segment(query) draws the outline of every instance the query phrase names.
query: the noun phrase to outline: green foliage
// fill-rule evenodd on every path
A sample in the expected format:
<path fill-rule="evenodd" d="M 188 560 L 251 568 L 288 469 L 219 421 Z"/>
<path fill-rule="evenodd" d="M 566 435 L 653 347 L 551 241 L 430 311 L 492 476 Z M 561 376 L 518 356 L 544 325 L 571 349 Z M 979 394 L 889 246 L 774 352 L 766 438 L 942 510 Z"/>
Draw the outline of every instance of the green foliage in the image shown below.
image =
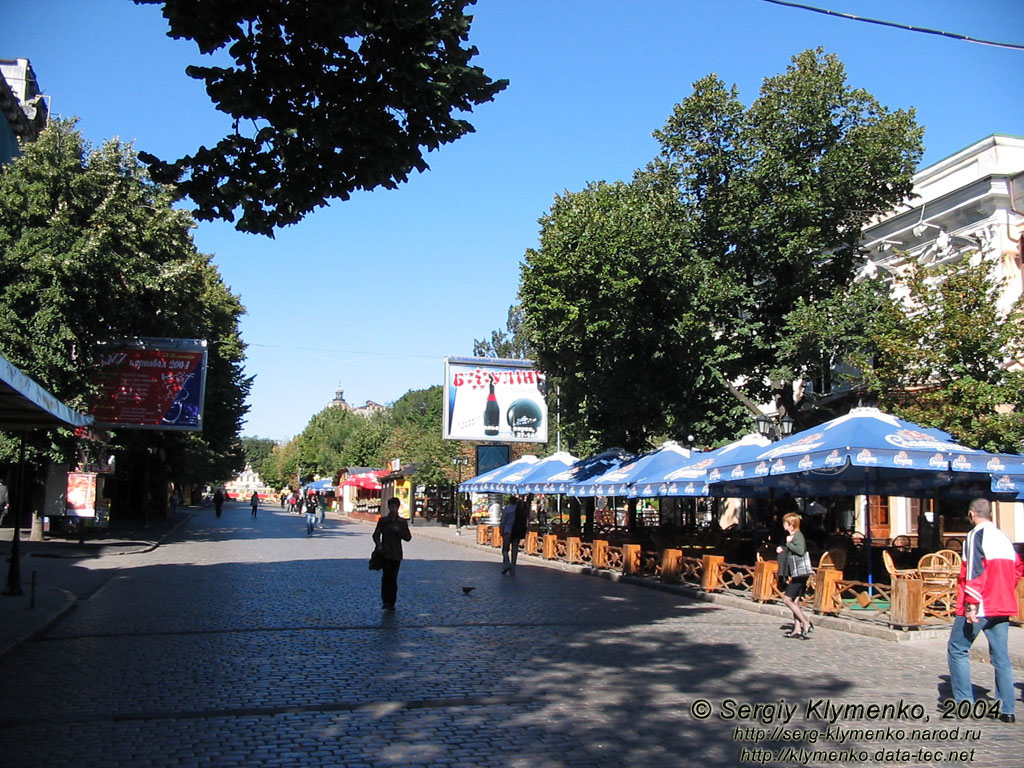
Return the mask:
<path fill-rule="evenodd" d="M 298 440 L 299 453 L 298 457 L 305 475 L 318 475 L 322 478 L 333 477 L 343 465 L 343 456 L 347 442 L 356 431 L 362 417 L 353 414 L 344 408 L 335 406 L 329 406 L 313 416 Z"/>
<path fill-rule="evenodd" d="M 917 423 L 946 430 L 966 445 L 1004 453 L 1024 450 L 1024 374 L 1007 366 L 1007 360 L 1019 359 L 1024 348 L 1024 308 L 1020 299 L 1010 308 L 1000 308 L 1000 285 L 992 262 L 973 263 L 967 257 L 954 264 L 931 268 L 909 259 L 895 282 L 897 291 L 891 295 L 889 284 L 878 280 L 854 284 L 831 302 L 813 306 L 804 302 L 787 319 L 794 345 L 787 351 L 796 371 L 806 369 L 810 358 L 800 354 L 807 349 L 822 349 L 821 361 L 847 361 L 851 367 L 846 378 L 883 409 Z"/>
<path fill-rule="evenodd" d="M 462 116 L 506 87 L 507 81 L 493 81 L 470 61 L 478 51 L 466 45 L 472 18 L 464 10 L 473 0 L 408 0 L 401 2 L 314 0 L 253 0 L 212 3 L 202 0 L 134 0 L 140 4 L 161 4 L 173 38 L 195 40 L 202 55 L 226 47 L 235 67 L 189 66 L 186 74 L 204 82 L 212 103 L 235 120 L 235 133 L 170 163 L 143 154 L 154 178 L 172 184 L 182 178 L 178 191 L 196 202 L 196 218 L 233 220 L 240 208 L 239 230 L 272 235 L 275 228 L 296 222 L 331 199 L 348 199 L 353 190 L 397 187 L 411 172 L 429 169 L 422 155 L 474 130 Z"/>
<path fill-rule="evenodd" d="M 241 442 L 245 457 L 246 464 L 259 474 L 262 479 L 267 483 L 266 470 L 270 467 L 274 451 L 278 444 L 274 439 L 255 437 L 242 437 Z"/>
<path fill-rule="evenodd" d="M 655 133 L 662 145 L 662 155 L 654 167 L 677 178 L 694 251 L 711 259 L 717 279 L 735 282 L 745 293 L 737 302 L 717 307 L 721 339 L 735 354 L 721 372 L 730 380 L 746 377 L 746 393 L 757 400 L 780 395 L 786 386 L 770 376 L 775 372 L 787 314 L 801 301 L 825 301 L 852 279 L 862 227 L 874 216 L 893 208 L 911 192 L 913 172 L 921 155 L 922 130 L 915 125 L 913 110 L 888 112 L 868 92 L 848 87 L 840 60 L 819 50 L 800 53 L 785 73 L 764 80 L 758 99 L 744 111 L 734 89 L 729 92 L 713 74 L 694 85 L 694 94 L 678 106 L 662 131 Z"/>
<path fill-rule="evenodd" d="M 95 392 L 90 372 L 98 360 L 100 341 L 137 336 L 201 338 L 209 341 L 206 393 L 207 403 L 202 434 L 131 433 L 121 429 L 114 444 L 121 468 L 156 449 L 177 472 L 178 482 L 203 482 L 226 477 L 242 466 L 238 434 L 250 382 L 241 372 L 245 351 L 236 326 L 245 309 L 224 284 L 208 257 L 197 252 L 191 238 L 192 217 L 173 208 L 171 191 L 150 181 L 130 147 L 111 141 L 92 151 L 70 121 L 53 120 L 37 141 L 24 145 L 24 154 L 0 170 L 0 352 L 70 406 L 86 411 Z M 50 446 L 39 444 L 56 461 L 74 457 L 74 442 L 66 435 Z"/>
<path fill-rule="evenodd" d="M 411 390 L 393 404 L 389 438 L 387 445 L 391 458 L 401 458 L 404 464 L 419 464 L 415 477 L 416 482 L 428 485 L 449 483 L 454 480 L 455 472 L 452 461 L 458 453 L 458 443 L 442 440 L 442 387 L 438 385 L 425 390 Z"/>
<path fill-rule="evenodd" d="M 342 456 L 344 466 L 383 468 L 390 457 L 386 455 L 386 447 L 389 441 L 391 422 L 390 411 L 374 413 L 359 422 L 355 430 L 347 441 Z"/>
<path fill-rule="evenodd" d="M 715 306 L 729 285 L 706 280 L 707 261 L 685 251 L 681 211 L 676 192 L 652 174 L 639 173 L 632 183 L 591 184 L 583 192 L 560 195 L 542 221 L 540 249 L 527 251 L 519 290 L 530 338 L 537 350 L 537 361 L 559 387 L 564 433 L 575 449 L 615 445 L 635 451 L 644 450 L 656 434 L 681 434 L 684 439 L 707 406 L 704 362 L 716 354 L 712 328 Z"/>
<path fill-rule="evenodd" d="M 764 80 L 758 99 L 748 108 L 714 75 L 701 79 L 656 134 L 662 153 L 629 183 L 591 184 L 584 191 L 561 195 L 543 219 L 540 248 L 527 252 L 519 289 L 526 330 L 541 366 L 561 389 L 563 427 L 571 442 L 592 447 L 620 446 L 638 451 L 662 435 L 712 444 L 733 436 L 750 422 L 739 406 L 776 397 L 792 410 L 792 389 L 780 377 L 780 346 L 786 339 L 785 318 L 802 302 L 826 302 L 851 279 L 861 229 L 872 216 L 890 209 L 910 193 L 913 172 L 921 153 L 921 133 L 910 110 L 890 112 L 864 91 L 848 87 L 840 60 L 819 50 L 801 53 L 784 74 Z"/>
<path fill-rule="evenodd" d="M 514 305 L 509 308 L 505 330 L 493 330 L 489 339 L 474 340 L 473 351 L 474 356 L 510 359 L 533 359 L 534 352 L 526 335 L 524 326 L 525 314 L 521 306 Z"/>

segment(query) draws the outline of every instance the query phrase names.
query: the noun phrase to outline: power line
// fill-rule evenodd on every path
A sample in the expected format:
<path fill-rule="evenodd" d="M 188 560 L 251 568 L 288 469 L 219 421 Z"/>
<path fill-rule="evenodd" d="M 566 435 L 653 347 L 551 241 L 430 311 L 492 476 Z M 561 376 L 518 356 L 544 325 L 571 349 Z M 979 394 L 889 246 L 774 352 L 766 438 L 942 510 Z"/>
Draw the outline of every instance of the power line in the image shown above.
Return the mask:
<path fill-rule="evenodd" d="M 1013 50 L 1024 51 L 1024 45 L 1020 44 L 1006 43 L 985 40 L 955 33 L 875 19 L 814 7 L 784 0 L 762 0 L 769 3 L 843 18 L 856 21 L 891 27 L 904 30 L 946 37 L 966 42 Z"/>
<path fill-rule="evenodd" d="M 291 345 L 277 345 L 246 342 L 246 347 L 256 347 L 270 349 L 281 349 L 290 351 L 313 352 L 330 354 L 357 355 L 372 357 L 401 358 L 431 360 L 442 360 L 446 355 L 419 355 L 406 353 L 388 352 L 374 352 L 355 350 L 347 350 L 323 348 L 314 348 Z"/>

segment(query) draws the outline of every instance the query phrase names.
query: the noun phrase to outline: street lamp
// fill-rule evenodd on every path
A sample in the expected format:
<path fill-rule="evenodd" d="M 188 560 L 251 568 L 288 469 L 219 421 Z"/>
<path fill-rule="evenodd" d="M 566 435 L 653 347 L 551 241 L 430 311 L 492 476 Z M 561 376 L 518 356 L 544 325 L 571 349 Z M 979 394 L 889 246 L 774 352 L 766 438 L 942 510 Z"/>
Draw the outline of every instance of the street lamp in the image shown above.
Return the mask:
<path fill-rule="evenodd" d="M 469 458 L 460 456 L 452 459 L 452 463 L 457 469 L 457 474 L 458 478 L 453 501 L 455 505 L 457 521 L 456 534 L 461 536 L 461 512 L 459 500 L 459 494 L 458 487 L 461 482 L 461 475 L 462 467 L 469 464 Z"/>
<path fill-rule="evenodd" d="M 756 418 L 759 433 L 770 440 L 775 441 L 789 436 L 793 434 L 795 423 L 792 417 L 787 412 L 780 420 L 777 413 L 772 415 L 763 413 Z"/>

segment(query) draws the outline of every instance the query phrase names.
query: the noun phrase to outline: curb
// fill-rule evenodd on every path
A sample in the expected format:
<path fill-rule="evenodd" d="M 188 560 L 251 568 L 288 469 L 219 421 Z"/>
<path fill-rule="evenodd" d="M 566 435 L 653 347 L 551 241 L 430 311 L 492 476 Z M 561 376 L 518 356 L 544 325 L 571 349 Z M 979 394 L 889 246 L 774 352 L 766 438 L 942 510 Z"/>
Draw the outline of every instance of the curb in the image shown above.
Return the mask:
<path fill-rule="evenodd" d="M 0 641 L 0 660 L 24 644 L 43 635 L 64 618 L 67 614 L 76 609 L 79 600 L 71 591 L 51 586 L 50 591 L 60 594 L 60 605 L 51 611 L 42 622 L 26 626 L 24 630 L 4 641 Z M 38 610 L 27 608 L 23 610 Z"/>

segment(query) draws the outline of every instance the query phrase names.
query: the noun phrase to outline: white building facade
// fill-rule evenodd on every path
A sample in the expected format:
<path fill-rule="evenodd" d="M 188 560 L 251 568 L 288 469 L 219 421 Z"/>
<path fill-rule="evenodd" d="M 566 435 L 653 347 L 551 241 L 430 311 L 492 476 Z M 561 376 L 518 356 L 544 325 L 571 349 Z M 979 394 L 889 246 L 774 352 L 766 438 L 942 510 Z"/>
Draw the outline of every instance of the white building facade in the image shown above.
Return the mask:
<path fill-rule="evenodd" d="M 869 253 L 861 274 L 874 277 L 881 269 L 898 276 L 905 262 L 905 254 L 920 259 L 922 263 L 939 265 L 969 258 L 975 263 L 988 262 L 995 264 L 994 275 L 1004 283 L 998 307 L 1005 312 L 1024 292 L 1024 244 L 1024 138 L 995 134 L 917 172 L 912 197 L 903 207 L 881 217 L 865 230 L 862 244 Z M 887 509 L 889 538 L 916 533 L 917 500 L 890 498 Z M 999 503 L 995 505 L 996 523 L 1015 541 L 1024 540 L 1024 504 Z M 899 295 L 898 281 L 893 290 Z"/>

